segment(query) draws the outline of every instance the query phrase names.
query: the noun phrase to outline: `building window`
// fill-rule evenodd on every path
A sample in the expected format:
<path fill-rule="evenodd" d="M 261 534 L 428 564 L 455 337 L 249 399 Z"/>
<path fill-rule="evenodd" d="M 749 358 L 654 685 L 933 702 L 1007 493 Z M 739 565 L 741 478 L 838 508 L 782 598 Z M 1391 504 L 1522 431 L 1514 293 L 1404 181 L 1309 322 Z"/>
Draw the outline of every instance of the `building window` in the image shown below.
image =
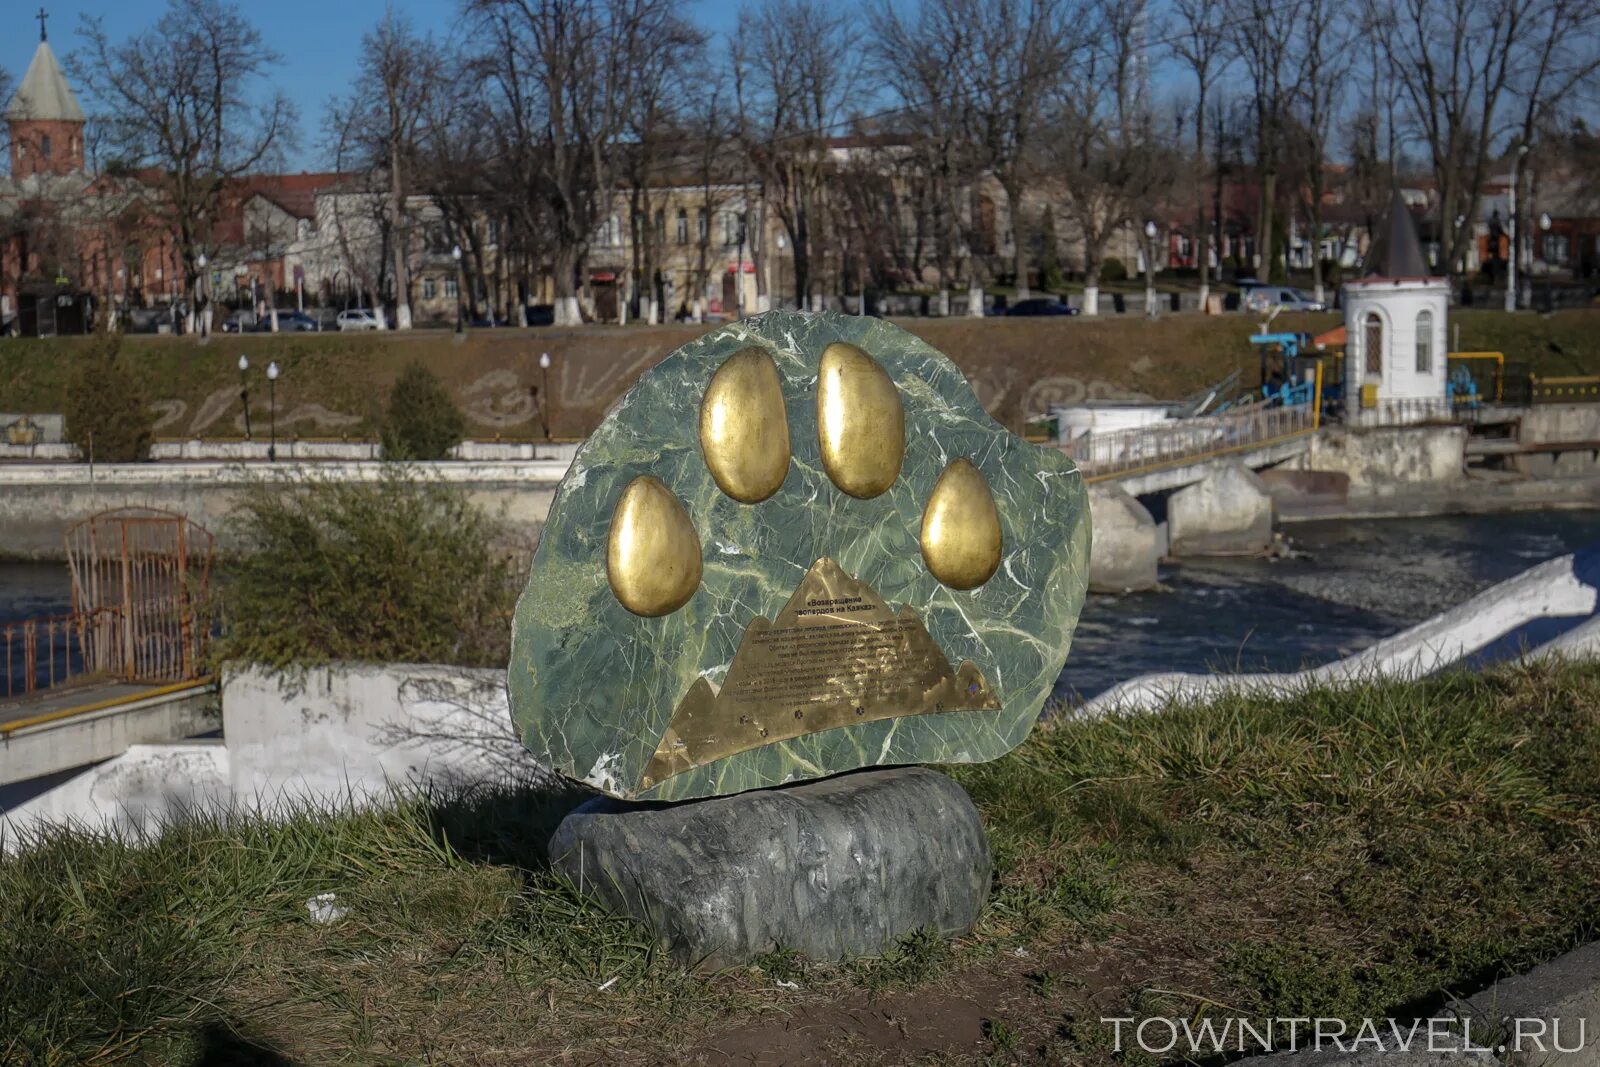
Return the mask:
<path fill-rule="evenodd" d="M 1383 360 L 1383 326 L 1381 317 L 1375 312 L 1370 312 L 1366 317 L 1363 334 L 1363 344 L 1366 374 L 1373 376 L 1381 376 Z"/>
<path fill-rule="evenodd" d="M 721 213 L 723 240 L 724 246 L 734 246 L 738 244 L 738 224 L 737 215 L 731 211 Z"/>
<path fill-rule="evenodd" d="M 677 213 L 676 228 L 676 239 L 678 244 L 687 244 L 689 239 L 688 234 L 688 217 L 686 209 L 680 208 Z"/>
<path fill-rule="evenodd" d="M 666 242 L 666 230 L 665 211 L 658 209 L 655 213 L 655 240 L 657 245 L 664 245 Z"/>
<path fill-rule="evenodd" d="M 42 157 L 46 159 L 50 159 L 52 154 L 52 145 L 50 136 L 46 134 L 41 136 L 40 141 L 40 152 Z"/>
<path fill-rule="evenodd" d="M 1566 265 L 1569 255 L 1569 240 L 1566 235 L 1552 234 L 1545 234 L 1543 240 L 1543 262 L 1554 265 Z"/>
<path fill-rule="evenodd" d="M 433 276 L 428 276 L 423 278 L 422 287 L 422 295 L 425 300 L 432 300 L 436 298 L 437 294 L 437 281 Z"/>
<path fill-rule="evenodd" d="M 459 290 L 457 278 L 447 276 L 444 280 L 444 294 L 447 299 L 457 299 Z"/>
<path fill-rule="evenodd" d="M 1433 335 L 1433 317 L 1430 311 L 1424 310 L 1418 313 L 1416 321 L 1416 371 L 1420 374 L 1431 374 L 1431 355 Z"/>
<path fill-rule="evenodd" d="M 697 214 L 697 238 L 700 242 L 704 242 L 708 239 L 709 233 L 709 218 L 706 209 L 700 209 Z"/>

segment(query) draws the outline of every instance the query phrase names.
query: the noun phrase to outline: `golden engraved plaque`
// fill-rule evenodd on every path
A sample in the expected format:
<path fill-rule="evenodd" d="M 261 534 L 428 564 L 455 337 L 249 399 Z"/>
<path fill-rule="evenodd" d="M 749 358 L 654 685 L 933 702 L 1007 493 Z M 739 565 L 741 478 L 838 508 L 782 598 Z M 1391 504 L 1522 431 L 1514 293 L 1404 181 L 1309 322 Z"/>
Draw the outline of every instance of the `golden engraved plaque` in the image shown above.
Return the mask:
<path fill-rule="evenodd" d="M 998 710 L 1001 705 L 977 667 L 966 660 L 955 670 L 913 610 L 904 606 L 896 613 L 869 587 L 824 556 L 813 564 L 774 622 L 758 617 L 748 625 L 719 692 L 702 676 L 683 697 L 638 786 L 641 792 L 676 774 L 740 752 L 826 730 L 888 718 L 958 711 Z"/>

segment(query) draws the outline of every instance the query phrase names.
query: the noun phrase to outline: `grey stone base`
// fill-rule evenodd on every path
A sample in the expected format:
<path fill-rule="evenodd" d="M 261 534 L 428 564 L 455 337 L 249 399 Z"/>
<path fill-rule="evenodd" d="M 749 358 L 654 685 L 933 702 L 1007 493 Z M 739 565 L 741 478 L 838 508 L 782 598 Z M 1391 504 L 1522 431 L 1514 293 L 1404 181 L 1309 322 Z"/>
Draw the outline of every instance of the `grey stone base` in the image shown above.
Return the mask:
<path fill-rule="evenodd" d="M 926 927 L 951 935 L 970 930 L 986 898 L 992 870 L 989 846 L 977 812 L 966 792 L 948 777 L 919 767 L 863 771 L 796 785 L 676 804 L 638 803 L 598 797 L 577 808 L 560 824 L 549 846 L 554 867 L 613 910 L 641 920 L 678 963 L 713 969 L 741 964 L 781 947 L 825 962 L 879 953 L 906 935 Z"/>

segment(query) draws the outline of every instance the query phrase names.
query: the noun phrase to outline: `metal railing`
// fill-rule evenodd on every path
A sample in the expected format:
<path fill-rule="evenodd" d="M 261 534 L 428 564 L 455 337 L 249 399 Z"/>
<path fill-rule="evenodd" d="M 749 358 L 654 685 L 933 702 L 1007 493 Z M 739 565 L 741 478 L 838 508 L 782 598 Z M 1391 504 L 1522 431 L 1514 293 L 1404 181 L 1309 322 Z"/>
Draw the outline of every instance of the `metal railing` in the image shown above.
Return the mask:
<path fill-rule="evenodd" d="M 1567 403 L 1592 403 L 1600 401 L 1600 376 L 1543 377 L 1530 375 L 1530 402 L 1536 404 Z"/>
<path fill-rule="evenodd" d="M 1355 426 L 1397 426 L 1464 423 L 1473 424 L 1481 421 L 1486 407 L 1474 398 L 1452 397 L 1426 397 L 1422 398 L 1387 398 L 1379 400 L 1371 406 L 1360 406 L 1347 413 L 1346 421 Z"/>
<path fill-rule="evenodd" d="M 1219 416 L 1174 420 L 1145 426 L 1102 433 L 1087 433 L 1057 446 L 1077 463 L 1088 481 L 1166 467 L 1177 466 L 1268 444 L 1315 431 L 1319 420 L 1315 404 L 1286 407 L 1262 407 Z"/>
<path fill-rule="evenodd" d="M 98 659 L 94 650 L 104 645 L 120 628 L 119 614 L 115 609 L 103 608 L 92 611 L 32 618 L 0 625 L 0 653 L 3 657 L 4 691 L 7 698 L 25 696 L 33 692 L 103 673 L 111 666 Z"/>

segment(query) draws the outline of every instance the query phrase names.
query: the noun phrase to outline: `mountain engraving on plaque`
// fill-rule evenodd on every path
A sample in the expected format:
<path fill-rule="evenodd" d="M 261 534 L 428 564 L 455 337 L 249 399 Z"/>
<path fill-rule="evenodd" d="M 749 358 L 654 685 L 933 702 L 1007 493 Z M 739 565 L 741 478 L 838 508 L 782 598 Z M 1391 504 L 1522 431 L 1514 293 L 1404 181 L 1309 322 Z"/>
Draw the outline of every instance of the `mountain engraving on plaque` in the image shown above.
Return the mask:
<path fill-rule="evenodd" d="M 977 667 L 967 660 L 954 670 L 914 610 L 904 606 L 896 613 L 868 586 L 825 557 L 814 562 L 774 622 L 758 616 L 746 629 L 719 691 L 704 676 L 696 680 L 681 701 L 638 785 L 641 792 L 672 776 L 740 752 L 847 725 L 903 716 L 958 711 L 1000 710 L 1001 705 Z"/>

